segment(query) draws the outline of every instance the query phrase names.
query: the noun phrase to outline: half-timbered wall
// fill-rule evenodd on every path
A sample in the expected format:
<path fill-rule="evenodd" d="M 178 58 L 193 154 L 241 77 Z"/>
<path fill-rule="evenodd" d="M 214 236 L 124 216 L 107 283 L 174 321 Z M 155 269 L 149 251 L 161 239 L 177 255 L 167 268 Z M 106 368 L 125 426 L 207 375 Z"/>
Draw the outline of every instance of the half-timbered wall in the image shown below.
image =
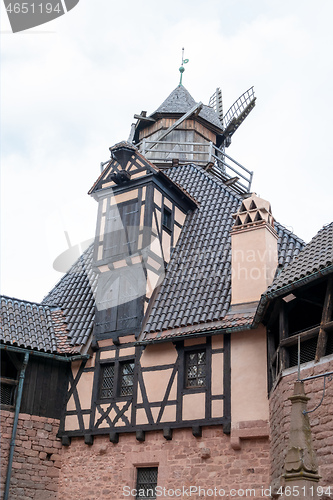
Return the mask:
<path fill-rule="evenodd" d="M 152 293 L 164 276 L 164 270 L 170 259 L 172 249 L 176 244 L 186 217 L 186 210 L 149 178 L 147 181 L 135 187 L 127 186 L 119 192 L 114 189 L 106 188 L 99 196 L 99 207 L 94 254 L 94 266 L 99 275 L 96 299 L 97 308 L 95 326 L 95 338 L 108 338 L 131 333 L 138 334 Z"/>
<path fill-rule="evenodd" d="M 145 347 L 136 345 L 134 336 L 122 337 L 118 346 L 109 340 L 100 341 L 100 348 L 88 362 L 76 362 L 72 366 L 66 410 L 60 429 L 60 435 L 88 435 L 126 432 L 220 424 L 227 426 L 230 422 L 230 343 L 228 334 L 189 340 L 149 345 Z M 124 365 L 128 366 L 133 364 L 134 368 L 130 385 L 130 394 L 124 395 L 121 391 Z M 194 377 L 192 368 L 191 363 L 195 364 Z M 110 373 L 113 377 L 110 383 Z"/>

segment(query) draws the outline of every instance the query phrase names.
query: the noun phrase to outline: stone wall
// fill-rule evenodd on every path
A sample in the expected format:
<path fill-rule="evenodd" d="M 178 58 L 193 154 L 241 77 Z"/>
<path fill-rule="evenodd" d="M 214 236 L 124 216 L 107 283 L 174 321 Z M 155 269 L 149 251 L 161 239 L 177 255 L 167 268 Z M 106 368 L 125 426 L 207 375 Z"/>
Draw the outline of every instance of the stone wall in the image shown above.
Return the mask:
<path fill-rule="evenodd" d="M 288 398 L 293 394 L 293 385 L 297 378 L 297 371 L 293 369 L 293 372 L 284 376 L 280 381 L 270 398 L 271 451 L 271 461 L 272 481 L 277 480 L 283 471 L 284 460 L 288 447 L 291 404 Z M 326 387 L 325 396 L 321 405 L 318 409 L 309 415 L 312 431 L 312 436 L 314 448 L 316 452 L 319 466 L 319 472 L 322 477 L 319 483 L 322 486 L 332 486 L 333 491 L 333 381 L 326 380 Z M 305 392 L 307 396 L 311 398 L 307 405 L 309 410 L 315 408 L 322 398 L 324 379 L 323 377 L 313 380 L 304 382 Z M 333 371 L 333 360 L 331 355 L 326 361 L 317 364 L 309 363 L 307 368 L 303 368 L 301 372 L 301 379 L 331 371 Z"/>
<path fill-rule="evenodd" d="M 231 489 L 254 489 L 252 497 L 258 499 L 262 498 L 262 487 L 269 486 L 269 443 L 267 438 L 242 440 L 240 450 L 233 450 L 230 445 L 230 437 L 224 434 L 221 427 L 205 427 L 200 438 L 193 437 L 191 429 L 174 430 L 172 440 L 165 440 L 162 431 L 147 432 L 145 442 L 137 441 L 134 434 L 121 434 L 117 444 L 110 443 L 108 436 L 96 436 L 92 446 L 84 444 L 83 438 L 73 438 L 70 446 L 63 449 L 59 486 L 59 499 L 93 500 L 102 498 L 120 500 L 134 497 L 123 494 L 136 487 L 136 467 L 158 466 L 158 486 L 170 490 L 168 494 L 159 498 L 177 498 L 171 492 L 177 488 L 189 488 L 195 486 L 205 489 L 223 489 L 229 495 Z M 202 494 L 192 492 L 191 499 L 203 498 Z M 235 497 L 245 497 L 245 493 Z M 187 498 L 186 493 L 180 497 Z M 218 494 L 212 498 L 220 498 Z"/>
<path fill-rule="evenodd" d="M 25 414 L 20 414 L 18 423 L 9 495 L 10 500 L 34 499 L 39 500 L 52 500 L 57 499 L 58 481 L 61 464 L 61 455 L 62 449 L 60 440 L 55 437 L 59 427 L 59 420 Z M 1 499 L 3 497 L 7 471 L 9 450 L 14 417 L 14 411 L 1 411 Z"/>

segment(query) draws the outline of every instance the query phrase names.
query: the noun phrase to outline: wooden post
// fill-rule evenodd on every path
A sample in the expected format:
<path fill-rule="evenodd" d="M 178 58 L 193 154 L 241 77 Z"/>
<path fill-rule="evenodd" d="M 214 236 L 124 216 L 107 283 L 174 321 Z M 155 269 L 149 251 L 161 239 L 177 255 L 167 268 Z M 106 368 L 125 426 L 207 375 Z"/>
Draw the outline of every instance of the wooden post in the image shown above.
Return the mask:
<path fill-rule="evenodd" d="M 281 342 L 288 337 L 288 324 L 286 312 L 286 306 L 283 300 L 280 302 L 279 319 L 279 330 L 280 352 L 280 372 L 289 366 L 288 353 L 286 348 L 281 346 Z"/>
<path fill-rule="evenodd" d="M 326 326 L 330 321 L 332 313 L 333 301 L 332 285 L 333 281 L 332 277 L 328 279 L 323 309 L 320 328 L 318 338 L 317 347 L 316 351 L 315 362 L 319 361 L 321 357 L 325 355 L 327 342 L 327 337 Z"/>
<path fill-rule="evenodd" d="M 208 159 L 208 163 L 209 165 L 212 161 L 213 148 L 213 144 L 210 140 L 209 145 Z"/>

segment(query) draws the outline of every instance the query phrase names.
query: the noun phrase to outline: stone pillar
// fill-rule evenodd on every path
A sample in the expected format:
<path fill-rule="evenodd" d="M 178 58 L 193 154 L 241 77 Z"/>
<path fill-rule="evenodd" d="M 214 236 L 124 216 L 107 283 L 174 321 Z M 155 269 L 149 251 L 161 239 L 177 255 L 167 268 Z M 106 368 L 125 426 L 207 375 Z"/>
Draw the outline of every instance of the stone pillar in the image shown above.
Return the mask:
<path fill-rule="evenodd" d="M 289 443 L 288 451 L 285 460 L 285 464 L 283 477 L 284 481 L 284 493 L 281 498 L 285 500 L 296 497 L 303 500 L 315 500 L 319 498 L 317 494 L 318 481 L 320 479 L 316 457 L 312 444 L 312 440 L 311 429 L 308 414 L 303 413 L 307 411 L 307 402 L 310 398 L 305 395 L 304 386 L 303 382 L 297 381 L 294 386 L 294 394 L 289 398 L 292 402 Z"/>

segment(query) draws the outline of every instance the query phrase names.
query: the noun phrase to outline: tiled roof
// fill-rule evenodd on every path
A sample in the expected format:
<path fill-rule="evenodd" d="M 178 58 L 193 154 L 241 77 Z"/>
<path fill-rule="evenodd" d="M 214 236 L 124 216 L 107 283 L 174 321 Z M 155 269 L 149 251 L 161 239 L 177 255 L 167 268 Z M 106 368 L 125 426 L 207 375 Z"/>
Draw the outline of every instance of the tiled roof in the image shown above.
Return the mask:
<path fill-rule="evenodd" d="M 165 340 L 170 339 L 174 337 L 206 334 L 207 331 L 212 332 L 219 330 L 229 331 L 229 329 L 236 330 L 243 330 L 251 327 L 255 314 L 255 309 L 248 311 L 241 311 L 237 312 L 229 311 L 225 317 L 221 320 L 204 323 L 173 329 L 166 330 L 168 331 L 147 333 L 144 336 L 143 343 Z"/>
<path fill-rule="evenodd" d="M 231 249 L 230 230 L 233 223 L 232 214 L 237 211 L 242 200 L 240 196 L 211 174 L 194 165 L 185 165 L 171 168 L 162 172 L 199 202 L 199 207 L 190 213 L 187 217 L 177 245 L 173 252 L 164 280 L 151 307 L 150 314 L 143 328 L 143 339 L 158 339 L 216 329 L 237 328 L 251 324 L 253 313 L 248 314 L 229 311 L 231 296 Z M 43 304 L 57 306 L 62 310 L 67 322 L 68 340 L 72 347 L 84 345 L 92 333 L 95 309 L 94 296 L 96 285 L 96 277 L 92 270 L 92 260 L 93 248 L 91 245 L 42 302 Z M 276 222 L 275 226 L 278 236 L 279 263 L 281 267 L 286 264 L 304 247 L 304 242 L 282 226 Z"/>
<path fill-rule="evenodd" d="M 52 319 L 51 311 L 47 306 L 7 297 L 1 295 L 0 328 L 0 342 L 4 344 L 51 353 L 58 353 L 56 334 Z"/>
<path fill-rule="evenodd" d="M 282 288 L 288 285 L 294 284 L 298 281 L 302 279 L 310 276 L 333 265 L 333 222 L 321 229 L 317 234 L 294 259 L 290 261 L 289 265 L 285 267 L 275 279 L 266 294 L 276 293 Z"/>
<path fill-rule="evenodd" d="M 165 278 L 158 293 L 144 328 L 145 338 L 162 338 L 169 330 L 182 329 L 191 325 L 188 333 L 193 333 L 197 325 L 226 320 L 231 300 L 231 242 L 230 231 L 233 224 L 232 214 L 237 212 L 242 199 L 228 187 L 211 175 L 195 165 L 186 165 L 172 168 L 164 172 L 173 180 L 180 184 L 194 197 L 198 200 L 200 207 L 187 217 L 182 232 L 167 269 Z M 276 222 L 275 227 L 278 234 L 278 242 L 279 264 L 283 266 L 304 247 L 304 242 Z M 237 315 L 237 322 L 241 320 Z"/>
<path fill-rule="evenodd" d="M 85 345 L 92 332 L 95 309 L 94 293 L 96 286 L 97 277 L 92 270 L 93 245 L 91 245 L 58 283 L 43 300 L 41 304 L 56 306 L 61 308 L 67 323 L 67 333 L 70 346 L 76 346 Z"/>
<path fill-rule="evenodd" d="M 194 99 L 187 90 L 186 88 L 179 84 L 167 98 L 157 109 L 151 116 L 153 116 L 156 114 L 167 114 L 176 113 L 183 114 L 189 111 L 196 103 Z M 223 125 L 218 117 L 218 116 L 213 108 L 205 105 L 204 104 L 198 116 L 222 130 L 223 130 Z"/>

